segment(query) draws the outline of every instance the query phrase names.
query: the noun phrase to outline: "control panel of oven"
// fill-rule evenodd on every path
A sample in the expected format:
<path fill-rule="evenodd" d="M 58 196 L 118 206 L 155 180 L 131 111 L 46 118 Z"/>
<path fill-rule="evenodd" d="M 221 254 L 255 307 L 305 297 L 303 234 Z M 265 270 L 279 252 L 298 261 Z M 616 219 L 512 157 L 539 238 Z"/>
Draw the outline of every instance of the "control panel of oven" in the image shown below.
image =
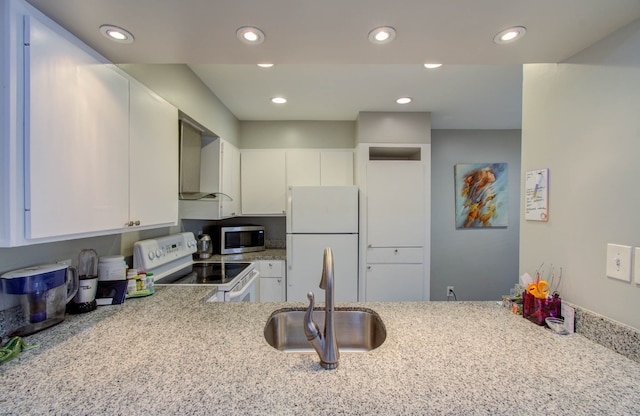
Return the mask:
<path fill-rule="evenodd" d="M 192 255 L 197 249 L 197 243 L 194 234 L 190 232 L 185 232 L 158 238 L 139 241 L 134 244 L 134 267 L 143 270 L 150 270 L 170 263 L 182 258 L 191 259 Z"/>

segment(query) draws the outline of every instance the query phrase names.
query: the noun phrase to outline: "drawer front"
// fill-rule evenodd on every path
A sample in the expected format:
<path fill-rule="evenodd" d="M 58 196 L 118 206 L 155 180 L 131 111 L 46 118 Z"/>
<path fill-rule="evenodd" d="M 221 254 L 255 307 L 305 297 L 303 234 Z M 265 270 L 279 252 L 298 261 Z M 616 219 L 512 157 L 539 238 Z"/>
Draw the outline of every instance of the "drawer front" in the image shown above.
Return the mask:
<path fill-rule="evenodd" d="M 367 248 L 367 263 L 423 263 L 423 247 L 387 247 L 381 248 Z"/>
<path fill-rule="evenodd" d="M 283 277 L 284 275 L 283 270 L 284 272 L 284 261 L 280 260 L 262 260 L 255 263 L 258 267 L 261 277 Z"/>

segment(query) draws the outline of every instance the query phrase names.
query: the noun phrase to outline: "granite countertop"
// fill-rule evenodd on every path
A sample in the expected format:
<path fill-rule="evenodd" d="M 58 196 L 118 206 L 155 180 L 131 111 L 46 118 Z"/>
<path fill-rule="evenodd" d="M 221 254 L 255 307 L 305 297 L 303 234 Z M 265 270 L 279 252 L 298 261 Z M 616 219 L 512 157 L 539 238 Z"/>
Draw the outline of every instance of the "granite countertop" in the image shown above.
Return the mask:
<path fill-rule="evenodd" d="M 122 305 L 101 307 L 91 313 L 67 317 L 63 323 L 25 339 L 40 346 L 0 366 L 0 415 L 46 414 L 138 415 L 158 414 L 291 415 L 506 414 L 602 415 L 640 413 L 640 364 L 575 333 L 563 337 L 513 314 L 493 302 L 420 302 L 359 304 L 377 310 L 387 327 L 387 339 L 379 348 L 367 353 L 342 354 L 338 370 L 323 370 L 314 354 L 285 354 L 270 347 L 263 338 L 263 326 L 274 309 L 302 304 L 268 303 L 206 303 L 201 300 L 208 290 L 194 287 L 159 288 L 153 296 L 128 300 Z"/>
<path fill-rule="evenodd" d="M 238 254 L 224 255 L 213 255 L 210 260 L 215 261 L 248 261 L 271 260 L 286 260 L 286 249 L 267 249 L 262 251 L 254 252 L 250 252 Z"/>

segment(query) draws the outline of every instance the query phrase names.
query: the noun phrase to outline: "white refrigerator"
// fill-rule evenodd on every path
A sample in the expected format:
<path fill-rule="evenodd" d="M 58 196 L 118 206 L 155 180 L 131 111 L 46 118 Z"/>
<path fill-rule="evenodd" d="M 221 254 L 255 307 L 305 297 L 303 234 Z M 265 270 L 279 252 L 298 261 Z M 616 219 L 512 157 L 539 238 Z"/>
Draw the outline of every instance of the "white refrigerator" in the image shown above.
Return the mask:
<path fill-rule="evenodd" d="M 324 290 L 319 288 L 322 273 L 324 248 L 328 247 L 332 249 L 334 261 L 334 282 L 335 302 L 354 302 L 358 299 L 358 186 L 293 186 L 288 189 L 287 201 L 286 224 L 287 239 L 286 243 L 287 261 L 287 293 L 286 298 L 288 302 L 308 302 L 306 295 L 309 291 L 314 292 L 317 303 L 324 303 Z"/>

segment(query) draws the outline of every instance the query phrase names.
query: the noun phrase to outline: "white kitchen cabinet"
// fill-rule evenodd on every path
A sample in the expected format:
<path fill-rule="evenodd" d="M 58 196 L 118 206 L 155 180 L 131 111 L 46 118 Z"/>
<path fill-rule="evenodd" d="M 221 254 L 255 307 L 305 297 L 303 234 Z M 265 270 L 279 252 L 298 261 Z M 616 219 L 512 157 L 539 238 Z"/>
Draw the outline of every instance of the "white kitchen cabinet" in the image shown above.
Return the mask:
<path fill-rule="evenodd" d="M 177 146 L 166 147 L 168 137 L 176 138 L 176 126 L 171 124 L 171 116 L 177 124 L 177 111 L 163 102 L 161 111 L 148 100 L 158 98 L 71 34 L 25 2 L 11 1 L 3 3 L 2 50 L 2 139 L 5 144 L 0 152 L 3 160 L 1 192 L 6 203 L 1 206 L 0 246 L 16 246 L 117 233 L 128 229 L 128 224 L 140 221 L 140 229 L 176 223 L 176 173 Z M 169 188 L 173 198 L 167 207 Z M 159 165 L 167 171 L 158 173 Z M 173 214 L 167 215 L 172 206 Z"/>
<path fill-rule="evenodd" d="M 130 80 L 130 129 L 129 162 L 130 186 L 129 223 L 133 226 L 147 227 L 156 226 L 169 226 L 177 224 L 178 211 L 178 110 L 173 106 L 138 82 Z"/>
<path fill-rule="evenodd" d="M 286 186 L 320 186 L 320 175 L 321 169 L 320 152 L 316 150 L 295 150 L 286 150 Z"/>
<path fill-rule="evenodd" d="M 220 204 L 220 218 L 228 218 L 240 215 L 241 206 L 240 201 L 241 196 L 240 185 L 240 151 L 234 146 L 227 142 L 222 140 L 221 143 L 221 150 L 222 154 L 221 161 L 221 175 L 220 188 L 223 193 L 231 197 L 231 200 L 222 197 Z"/>
<path fill-rule="evenodd" d="M 349 186 L 354 184 L 354 154 L 352 149 L 331 149 L 321 151 L 320 170 L 320 186 Z"/>
<path fill-rule="evenodd" d="M 359 159 L 363 161 L 360 167 L 361 203 L 361 241 L 366 242 L 361 248 L 361 269 L 365 272 L 359 295 L 367 301 L 411 301 L 429 299 L 429 243 L 428 239 L 429 209 L 429 145 L 381 147 L 374 147 L 363 146 L 360 150 Z"/>
<path fill-rule="evenodd" d="M 422 247 L 424 243 L 425 212 L 424 207 L 424 168 L 421 161 L 367 161 L 367 241 L 369 247 Z"/>
<path fill-rule="evenodd" d="M 286 283 L 285 272 L 286 274 L 285 262 L 281 260 L 261 260 L 255 262 L 260 275 L 259 287 L 260 287 L 259 301 L 264 302 L 282 302 L 286 301 Z"/>
<path fill-rule="evenodd" d="M 348 186 L 353 185 L 353 151 L 350 149 L 326 149 L 321 150 L 293 149 L 286 152 L 286 186 Z"/>
<path fill-rule="evenodd" d="M 129 217 L 129 81 L 115 66 L 104 62 L 89 51 L 79 47 L 57 31 L 34 17 L 28 15 L 25 19 L 25 65 L 24 72 L 25 94 L 25 189 L 25 230 L 27 239 L 35 239 L 120 229 Z"/>
<path fill-rule="evenodd" d="M 200 152 L 200 181 L 199 186 L 200 192 L 215 194 L 215 198 L 208 197 L 197 200 L 180 200 L 180 217 L 184 219 L 198 219 L 215 220 L 233 217 L 240 214 L 240 200 L 241 196 L 240 185 L 240 151 L 230 143 L 218 137 L 203 137 Z"/>
<path fill-rule="evenodd" d="M 241 151 L 241 202 L 243 215 L 285 215 L 286 201 L 286 154 L 284 149 L 251 149 Z"/>

